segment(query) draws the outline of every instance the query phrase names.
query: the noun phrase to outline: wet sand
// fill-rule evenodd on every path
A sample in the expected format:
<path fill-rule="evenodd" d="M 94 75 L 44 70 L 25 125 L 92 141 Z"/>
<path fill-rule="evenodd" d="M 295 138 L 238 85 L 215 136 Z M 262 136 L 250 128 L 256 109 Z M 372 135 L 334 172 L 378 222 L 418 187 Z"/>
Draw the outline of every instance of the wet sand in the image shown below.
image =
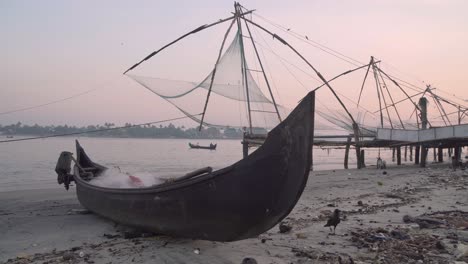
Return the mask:
<path fill-rule="evenodd" d="M 125 231 L 132 230 L 82 210 L 73 188 L 68 192 L 59 186 L 55 189 L 8 192 L 0 192 L 0 262 L 9 263 L 232 263 L 241 263 L 245 257 L 255 258 L 260 263 L 468 263 L 468 171 L 452 171 L 448 165 L 432 165 L 425 169 L 414 166 L 391 167 L 384 171 L 371 167 L 361 170 L 343 170 L 311 172 L 307 187 L 294 210 L 284 221 L 293 229 L 287 233 L 279 233 L 278 226 L 256 238 L 228 243 L 173 238 L 164 236 L 147 236 L 125 239 Z M 335 235 L 330 234 L 330 230 L 324 226 L 328 216 L 335 208 L 339 208 L 343 213 Z M 407 222 L 402 221 L 404 215 L 421 218 L 406 218 Z"/>

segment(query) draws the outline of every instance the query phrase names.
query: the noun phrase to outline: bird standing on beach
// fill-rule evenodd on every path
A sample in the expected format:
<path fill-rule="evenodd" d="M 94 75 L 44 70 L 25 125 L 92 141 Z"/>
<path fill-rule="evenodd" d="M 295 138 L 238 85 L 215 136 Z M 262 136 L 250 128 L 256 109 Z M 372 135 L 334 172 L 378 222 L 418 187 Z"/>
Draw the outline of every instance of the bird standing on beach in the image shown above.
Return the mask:
<path fill-rule="evenodd" d="M 333 213 L 328 220 L 325 226 L 323 227 L 330 227 L 330 233 L 332 229 L 332 225 L 334 227 L 333 232 L 334 235 L 335 233 L 336 227 L 340 222 L 340 211 L 339 209 L 335 209 Z"/>

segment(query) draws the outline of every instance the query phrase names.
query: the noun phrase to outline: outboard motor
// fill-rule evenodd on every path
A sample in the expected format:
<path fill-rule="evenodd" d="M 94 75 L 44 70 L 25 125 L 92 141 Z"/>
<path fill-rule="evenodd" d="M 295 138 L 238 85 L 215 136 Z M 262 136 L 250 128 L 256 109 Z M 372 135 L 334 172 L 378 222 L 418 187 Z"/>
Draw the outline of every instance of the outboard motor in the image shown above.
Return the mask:
<path fill-rule="evenodd" d="M 71 173 L 71 167 L 72 157 L 73 153 L 65 151 L 63 151 L 60 155 L 57 162 L 55 170 L 58 176 L 57 177 L 58 184 L 64 184 L 66 190 L 68 190 L 71 181 L 74 181 L 73 175 Z"/>

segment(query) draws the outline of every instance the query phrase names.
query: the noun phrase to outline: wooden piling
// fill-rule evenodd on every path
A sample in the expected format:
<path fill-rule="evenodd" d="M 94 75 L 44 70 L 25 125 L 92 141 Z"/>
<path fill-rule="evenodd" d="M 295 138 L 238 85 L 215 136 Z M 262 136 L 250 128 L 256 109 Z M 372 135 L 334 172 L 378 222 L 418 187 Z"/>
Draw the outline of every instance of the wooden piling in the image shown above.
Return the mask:
<path fill-rule="evenodd" d="M 427 129 L 428 122 L 427 115 L 427 105 L 428 101 L 425 97 L 421 97 L 418 102 L 420 109 L 421 128 L 424 130 Z M 422 145 L 419 147 L 420 157 L 420 167 L 425 167 L 426 165 L 427 152 L 427 148 Z"/>
<path fill-rule="evenodd" d="M 344 168 L 347 169 L 348 169 L 348 164 L 349 152 L 351 141 L 351 137 L 348 137 L 347 140 L 345 152 L 344 163 Z"/>
<path fill-rule="evenodd" d="M 413 146 L 410 146 L 410 154 L 409 155 L 410 161 L 413 161 Z"/>
<path fill-rule="evenodd" d="M 438 162 L 443 162 L 443 148 L 439 147 L 438 150 Z"/>
<path fill-rule="evenodd" d="M 243 148 L 243 158 L 246 158 L 248 155 L 248 143 L 244 141 L 242 142 Z"/>
<path fill-rule="evenodd" d="M 359 141 L 360 143 L 359 136 L 359 128 L 357 124 L 358 123 L 353 123 L 353 127 L 355 143 L 356 156 L 357 164 L 357 168 L 360 169 L 361 169 L 360 148 Z"/>
<path fill-rule="evenodd" d="M 401 147 L 397 147 L 397 165 L 401 165 Z"/>
<path fill-rule="evenodd" d="M 457 161 L 460 160 L 461 156 L 461 150 L 460 152 L 461 148 L 457 146 L 454 148 L 454 156 Z"/>
<path fill-rule="evenodd" d="M 395 162 L 395 148 L 392 148 L 392 162 Z"/>
<path fill-rule="evenodd" d="M 360 150 L 360 154 L 361 168 L 365 168 L 366 167 L 365 162 L 365 152 L 364 150 Z"/>
<path fill-rule="evenodd" d="M 406 163 L 407 159 L 407 146 L 405 146 L 404 151 L 404 160 Z"/>
<path fill-rule="evenodd" d="M 414 162 L 415 164 L 419 164 L 420 160 L 420 146 L 416 146 L 415 149 Z"/>
<path fill-rule="evenodd" d="M 420 155 L 420 167 L 426 167 L 427 151 L 429 149 L 425 148 L 427 147 L 421 146 L 420 151 L 421 152 Z"/>

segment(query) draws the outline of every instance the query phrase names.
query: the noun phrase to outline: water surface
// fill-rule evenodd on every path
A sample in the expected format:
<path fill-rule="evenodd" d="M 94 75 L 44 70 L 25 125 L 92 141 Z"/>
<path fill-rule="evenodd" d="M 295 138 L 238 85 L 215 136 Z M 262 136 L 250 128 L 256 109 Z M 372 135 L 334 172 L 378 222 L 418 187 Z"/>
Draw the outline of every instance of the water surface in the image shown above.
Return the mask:
<path fill-rule="evenodd" d="M 94 161 L 109 167 L 118 166 L 127 172 L 147 172 L 162 176 L 169 175 L 182 175 L 193 170 L 207 166 L 217 169 L 230 165 L 242 158 L 242 146 L 239 140 L 205 140 L 171 139 L 98 138 L 80 137 L 78 139 L 88 154 Z M 65 150 L 75 152 L 75 137 L 62 137 L 0 144 L 0 191 L 25 190 L 31 189 L 60 188 L 56 182 L 55 165 L 60 152 Z M 341 169 L 343 165 L 344 149 L 325 150 L 314 147 L 314 170 Z M 216 142 L 218 145 L 216 151 L 190 149 L 188 145 L 189 142 L 205 145 Z M 366 150 L 366 163 L 374 165 L 378 152 L 376 148 L 372 150 Z M 355 152 L 350 150 L 350 168 L 355 167 Z M 391 163 L 391 151 L 382 151 L 382 157 Z"/>

